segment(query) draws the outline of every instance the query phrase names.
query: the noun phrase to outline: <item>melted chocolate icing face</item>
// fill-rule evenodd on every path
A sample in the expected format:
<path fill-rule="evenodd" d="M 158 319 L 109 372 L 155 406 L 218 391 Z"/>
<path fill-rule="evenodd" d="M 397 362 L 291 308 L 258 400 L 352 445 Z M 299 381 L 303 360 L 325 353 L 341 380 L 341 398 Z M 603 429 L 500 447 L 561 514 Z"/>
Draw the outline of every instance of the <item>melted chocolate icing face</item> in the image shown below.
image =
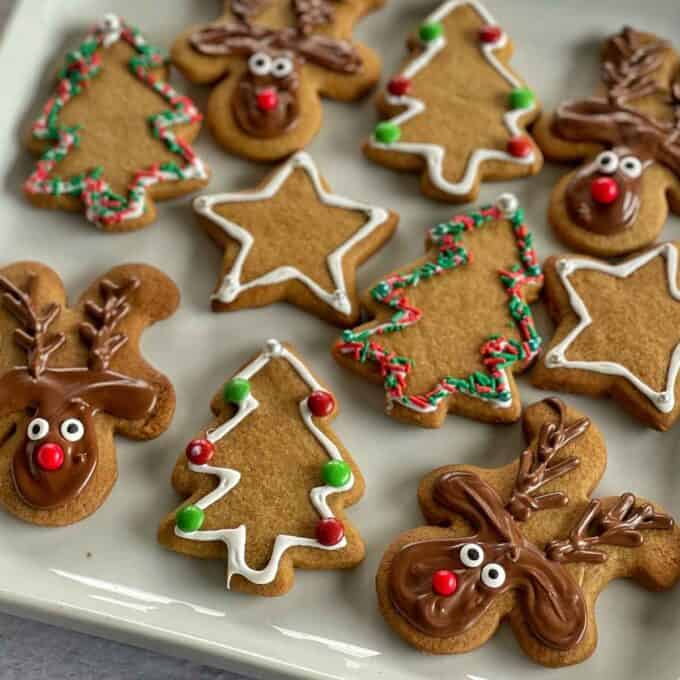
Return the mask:
<path fill-rule="evenodd" d="M 640 206 L 641 178 L 645 169 L 651 164 L 652 160 L 642 160 L 641 155 L 626 147 L 616 147 L 613 149 L 601 152 L 595 159 L 581 168 L 570 181 L 566 190 L 566 205 L 571 219 L 586 230 L 603 235 L 615 234 L 630 228 L 637 218 Z"/>
<path fill-rule="evenodd" d="M 249 58 L 247 70 L 238 83 L 232 106 L 234 115 L 240 127 L 249 135 L 259 138 L 271 138 L 279 136 L 294 128 L 299 118 L 298 90 L 299 86 L 299 65 L 292 53 L 269 50 L 256 52 Z"/>

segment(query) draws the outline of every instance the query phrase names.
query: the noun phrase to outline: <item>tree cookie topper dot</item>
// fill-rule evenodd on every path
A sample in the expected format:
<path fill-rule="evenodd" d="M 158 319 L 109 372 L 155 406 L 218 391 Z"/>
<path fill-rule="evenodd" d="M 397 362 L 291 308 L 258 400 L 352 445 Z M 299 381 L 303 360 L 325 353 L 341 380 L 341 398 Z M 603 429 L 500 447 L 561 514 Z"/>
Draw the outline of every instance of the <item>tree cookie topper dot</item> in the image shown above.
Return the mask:
<path fill-rule="evenodd" d="M 430 197 L 451 202 L 465 202 L 474 200 L 485 177 L 497 179 L 523 177 L 537 173 L 543 164 L 541 154 L 526 133 L 525 126 L 538 117 L 539 109 L 535 96 L 508 66 L 513 47 L 507 35 L 495 22 L 487 10 L 477 0 L 447 0 L 422 23 L 417 35 L 410 38 L 408 44 L 411 55 L 400 74 L 391 79 L 378 105 L 380 113 L 388 118 L 377 125 L 372 136 L 364 143 L 364 152 L 373 161 L 400 170 L 420 171 L 422 191 Z"/>
<path fill-rule="evenodd" d="M 324 388 L 291 349 L 272 339 L 263 350 L 232 378 L 213 401 L 212 407 L 217 419 L 186 447 L 186 455 L 180 457 L 173 475 L 173 486 L 188 500 L 176 513 L 167 517 L 160 527 L 159 541 L 172 549 L 190 555 L 222 559 L 227 555 L 226 587 L 261 595 L 282 595 L 293 586 L 294 568 L 342 568 L 354 566 L 363 559 L 363 545 L 355 528 L 344 518 L 342 508 L 357 501 L 363 492 L 363 479 L 354 462 L 327 425 L 336 412 L 334 395 Z"/>
<path fill-rule="evenodd" d="M 354 100 L 365 94 L 378 81 L 380 65 L 377 55 L 366 47 L 351 40 L 354 24 L 365 14 L 381 6 L 384 0 L 224 0 L 224 16 L 212 24 L 192 27 L 176 40 L 172 49 L 173 61 L 188 79 L 198 83 L 216 83 L 208 103 L 208 121 L 218 142 L 228 150 L 254 160 L 279 160 L 306 146 L 316 134 L 321 124 L 321 95 L 340 100 Z"/>
<path fill-rule="evenodd" d="M 108 15 L 92 31 L 78 48 L 68 54 L 54 93 L 33 125 L 28 147 L 41 157 L 24 186 L 24 193 L 31 202 L 40 207 L 77 211 L 84 210 L 88 220 L 105 231 L 126 231 L 144 226 L 156 219 L 155 201 L 191 192 L 207 184 L 210 172 L 189 144 L 199 133 L 202 116 L 192 101 L 174 90 L 166 81 L 168 74 L 167 61 L 156 48 L 149 45 L 139 31 L 114 15 Z"/>
<path fill-rule="evenodd" d="M 468 652 L 488 642 L 503 621 L 508 621 L 524 652 L 540 664 L 558 667 L 582 662 L 594 652 L 597 640 L 594 603 L 610 579 L 630 577 L 651 590 L 671 589 L 680 576 L 680 534 L 673 519 L 653 504 L 626 492 L 617 497 L 591 499 L 592 491 L 604 472 L 607 457 L 602 436 L 591 422 L 556 399 L 549 399 L 528 408 L 523 419 L 530 445 L 514 463 L 495 469 L 453 465 L 435 470 L 423 479 L 419 488 L 419 503 L 430 526 L 409 531 L 396 539 L 383 557 L 376 580 L 381 611 L 389 624 L 409 643 L 424 651 L 439 654 Z"/>

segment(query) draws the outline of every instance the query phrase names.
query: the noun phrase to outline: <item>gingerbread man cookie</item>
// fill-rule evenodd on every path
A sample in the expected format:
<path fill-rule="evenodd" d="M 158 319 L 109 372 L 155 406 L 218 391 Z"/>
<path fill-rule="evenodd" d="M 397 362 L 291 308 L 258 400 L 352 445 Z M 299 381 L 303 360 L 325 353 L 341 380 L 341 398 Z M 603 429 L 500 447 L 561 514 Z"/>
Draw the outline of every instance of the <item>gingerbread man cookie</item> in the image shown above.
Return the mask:
<path fill-rule="evenodd" d="M 215 420 L 187 445 L 186 454 L 180 457 L 173 474 L 173 487 L 188 499 L 180 509 L 162 521 L 158 539 L 169 548 L 188 555 L 210 559 L 227 559 L 226 588 L 267 596 L 284 595 L 294 584 L 294 568 L 333 569 L 353 567 L 363 559 L 364 547 L 357 530 L 344 518 L 343 507 L 355 503 L 363 494 L 364 482 L 358 467 L 330 429 L 329 422 L 337 414 L 337 404 L 331 392 L 319 382 L 291 348 L 273 340 L 229 381 L 211 402 Z"/>
<path fill-rule="evenodd" d="M 662 244 L 613 266 L 594 258 L 565 255 L 553 257 L 546 262 L 546 294 L 548 309 L 557 326 L 549 347 L 532 374 L 532 381 L 538 387 L 576 392 L 597 396 L 611 395 L 635 416 L 650 426 L 662 430 L 670 428 L 680 415 L 677 381 L 680 359 L 680 289 L 678 285 L 678 241 Z"/>
<path fill-rule="evenodd" d="M 508 66 L 513 47 L 510 39 L 485 8 L 475 0 L 447 0 L 422 23 L 417 34 L 408 40 L 410 55 L 401 72 L 389 82 L 386 93 L 378 100 L 378 110 L 386 119 L 379 123 L 364 145 L 364 152 L 371 160 L 394 169 L 421 173 L 421 189 L 428 197 L 451 202 L 466 202 L 476 199 L 481 181 L 488 179 L 510 179 L 533 175 L 542 168 L 542 155 L 524 130 L 539 114 L 539 106 L 534 94 Z"/>
<path fill-rule="evenodd" d="M 384 556 L 377 575 L 377 592 L 384 619 L 409 643 L 426 652 L 442 654 L 469 652 L 489 641 L 504 620 L 509 623 L 523 651 L 537 662 L 553 668 L 582 662 L 594 652 L 597 641 L 595 603 L 599 594 L 613 578 L 631 578 L 648 590 L 669 590 L 680 578 L 680 531 L 663 509 L 628 492 L 616 497 L 590 498 L 606 467 L 606 453 L 602 435 L 588 419 L 553 398 L 527 408 L 523 423 L 530 445 L 516 462 L 493 470 L 456 464 L 433 471 L 420 482 L 419 501 L 429 526 L 408 531 L 394 541 Z"/>
<path fill-rule="evenodd" d="M 166 60 L 156 48 L 148 44 L 140 32 L 115 15 L 108 15 L 84 40 L 78 48 L 68 54 L 54 93 L 33 125 L 28 145 L 30 150 L 40 155 L 40 159 L 24 186 L 25 197 L 38 207 L 85 212 L 87 219 L 105 231 L 127 231 L 145 226 L 156 219 L 154 200 L 163 200 L 191 192 L 208 184 L 209 172 L 189 144 L 198 135 L 202 116 L 192 101 L 174 90 L 167 82 L 168 70 Z"/>
<path fill-rule="evenodd" d="M 43 526 L 60 526 L 74 523 L 92 514 L 105 501 L 117 477 L 114 436 L 117 432 L 133 439 L 152 439 L 168 428 L 175 408 L 175 394 L 169 381 L 142 358 L 138 344 L 144 328 L 173 314 L 179 302 L 179 292 L 169 278 L 150 266 L 133 264 L 116 267 L 93 283 L 75 307 L 67 308 L 64 287 L 56 272 L 36 262 L 19 262 L 0 270 L 0 335 L 4 340 L 0 353 L 0 420 L 3 434 L 0 444 L 0 504 L 20 519 Z"/>
<path fill-rule="evenodd" d="M 172 60 L 190 81 L 203 84 L 215 84 L 208 103 L 207 121 L 218 143 L 229 151 L 254 160 L 272 161 L 281 159 L 307 146 L 320 128 L 322 119 L 321 95 L 338 100 L 355 100 L 372 88 L 379 78 L 380 64 L 378 56 L 365 46 L 350 40 L 354 24 L 365 14 L 381 6 L 385 0 L 225 0 L 223 16 L 212 24 L 191 27 L 175 41 L 172 50 Z"/>
<path fill-rule="evenodd" d="M 532 244 L 533 240 L 515 196 L 504 194 L 495 203 L 458 216 L 429 230 L 426 255 L 376 283 L 363 297 L 364 305 L 375 320 L 345 332 L 332 351 L 340 364 L 385 387 L 388 413 L 397 419 L 428 427 L 441 427 L 448 411 L 488 422 L 511 422 L 520 418 L 521 404 L 513 374 L 526 368 L 538 354 L 541 344 L 529 305 L 540 294 L 543 278 Z"/>
<path fill-rule="evenodd" d="M 550 116 L 544 116 L 534 128 L 536 139 L 549 159 L 565 161 L 583 161 L 582 165 L 562 178 L 555 187 L 550 200 L 549 219 L 559 238 L 572 248 L 599 256 L 615 256 L 631 252 L 652 243 L 661 231 L 670 209 L 680 215 L 680 62 L 677 53 L 669 43 L 652 35 L 627 27 L 605 41 L 602 51 L 601 86 L 597 96 L 566 101 Z"/>
<path fill-rule="evenodd" d="M 199 223 L 225 252 L 218 286 L 212 297 L 213 311 L 229 311 L 267 305 L 284 299 L 336 325 L 349 326 L 358 321 L 360 312 L 355 280 L 357 266 L 382 246 L 392 235 L 399 221 L 396 213 L 332 193 L 310 156 L 304 152 L 299 152 L 265 179 L 256 190 L 200 196 L 193 202 Z"/>

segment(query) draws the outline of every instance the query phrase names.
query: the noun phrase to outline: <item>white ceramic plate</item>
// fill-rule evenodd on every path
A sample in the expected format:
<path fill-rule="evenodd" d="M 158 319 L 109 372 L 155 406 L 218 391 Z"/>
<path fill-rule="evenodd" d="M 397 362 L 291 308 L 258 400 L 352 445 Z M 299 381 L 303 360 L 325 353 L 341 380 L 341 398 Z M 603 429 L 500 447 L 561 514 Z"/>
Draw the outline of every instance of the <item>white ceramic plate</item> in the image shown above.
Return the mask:
<path fill-rule="evenodd" d="M 112 264 L 131 259 L 152 262 L 178 281 L 184 302 L 177 316 L 146 333 L 143 348 L 152 362 L 169 375 L 178 390 L 178 409 L 172 428 L 158 440 L 138 445 L 118 439 L 120 478 L 109 500 L 93 517 L 73 527 L 47 530 L 28 526 L 0 512 L 0 608 L 159 650 L 257 674 L 273 673 L 312 678 L 435 678 L 500 679 L 559 677 L 676 678 L 680 672 L 680 590 L 656 596 L 620 581 L 607 589 L 598 602 L 600 644 L 594 658 L 578 667 L 547 672 L 526 660 L 507 629 L 474 654 L 429 658 L 404 645 L 385 625 L 377 611 L 372 579 L 384 548 L 400 531 L 422 524 L 414 496 L 419 478 L 433 467 L 452 462 L 499 465 L 510 461 L 522 447 L 519 427 L 492 427 L 453 417 L 437 432 L 400 425 L 382 415 L 382 393 L 334 365 L 327 349 L 338 331 L 287 305 L 231 314 L 211 314 L 208 304 L 221 254 L 194 225 L 188 198 L 159 205 L 159 221 L 143 231 L 127 235 L 101 235 L 80 216 L 34 209 L 21 198 L 20 187 L 33 162 L 17 141 L 43 102 L 65 49 L 76 45 L 87 26 L 113 10 L 139 26 L 154 44 L 165 46 L 189 23 L 214 19 L 221 3 L 204 0 L 161 2 L 133 0 L 22 0 L 6 33 L 0 56 L 0 110 L 1 244 L 2 264 L 24 257 L 42 260 L 61 272 L 73 296 Z M 158 520 L 178 503 L 168 478 L 186 439 L 206 422 L 209 400 L 217 386 L 271 335 L 293 341 L 310 364 L 333 385 L 343 410 L 334 426 L 364 471 L 368 488 L 363 502 L 348 511 L 366 540 L 369 555 L 361 566 L 350 572 L 298 572 L 295 590 L 281 599 L 263 599 L 225 592 L 222 563 L 206 563 L 165 551 L 154 541 Z M 590 93 L 597 77 L 599 40 L 626 22 L 680 42 L 678 0 L 489 0 L 489 8 L 518 44 L 514 64 L 550 109 L 567 94 Z M 337 192 L 394 208 L 402 214 L 401 228 L 393 241 L 361 270 L 361 285 L 422 253 L 424 230 L 456 210 L 423 199 L 414 176 L 402 176 L 364 161 L 358 143 L 375 121 L 371 101 L 358 105 L 325 104 L 325 127 L 310 149 Z M 626 417 L 614 403 L 571 398 L 571 402 L 592 416 L 607 435 L 611 462 L 600 490 L 606 494 L 630 489 L 660 502 L 680 517 L 680 462 L 676 435 L 648 431 Z M 396 69 L 404 52 L 403 36 L 438 3 L 421 0 L 393 0 L 385 10 L 366 19 L 357 35 L 384 54 L 386 75 Z M 516 191 L 527 210 L 541 258 L 560 249 L 545 221 L 549 191 L 564 169 L 548 166 L 538 178 L 484 187 L 481 200 L 489 200 L 502 190 Z M 215 170 L 210 191 L 250 187 L 266 169 L 223 155 L 204 131 L 197 147 Z M 175 73 L 173 80 L 204 104 L 207 92 L 185 85 Z M 521 387 L 525 404 L 542 397 L 523 380 Z M 680 221 L 672 218 L 664 236 L 678 237 Z M 549 324 L 539 310 L 539 325 L 549 334 Z"/>

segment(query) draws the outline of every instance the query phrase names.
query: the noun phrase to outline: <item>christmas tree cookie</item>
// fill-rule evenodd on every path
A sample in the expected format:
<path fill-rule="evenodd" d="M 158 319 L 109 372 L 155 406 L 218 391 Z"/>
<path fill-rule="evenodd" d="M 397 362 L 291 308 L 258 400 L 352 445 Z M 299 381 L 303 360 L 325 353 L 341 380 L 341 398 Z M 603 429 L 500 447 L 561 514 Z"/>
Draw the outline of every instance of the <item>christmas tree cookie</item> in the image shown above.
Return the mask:
<path fill-rule="evenodd" d="M 385 119 L 376 126 L 371 137 L 364 143 L 364 152 L 371 160 L 394 169 L 421 173 L 421 189 L 428 197 L 450 202 L 467 202 L 476 198 L 481 181 L 525 177 L 537 173 L 542 165 L 542 155 L 524 130 L 538 115 L 539 107 L 536 96 L 508 66 L 512 51 L 511 39 L 477 0 L 448 0 L 426 19 L 408 42 L 410 55 L 400 73 L 390 80 L 378 103 L 379 112 Z"/>
<path fill-rule="evenodd" d="M 379 568 L 376 581 L 381 611 L 389 625 L 406 641 L 422 651 L 441 655 L 469 652 L 487 643 L 504 621 L 510 625 L 521 648 L 534 661 L 553 668 L 584 662 L 595 650 L 597 642 L 596 599 L 612 579 L 629 578 L 651 591 L 672 589 L 680 576 L 680 531 L 673 519 L 655 504 L 627 492 L 614 497 L 591 498 L 606 468 L 606 451 L 602 435 L 588 419 L 554 398 L 528 407 L 523 421 L 529 445 L 517 460 L 505 466 L 491 469 L 453 464 L 433 471 L 421 481 L 418 498 L 428 525 L 401 534 L 386 551 Z"/>
<path fill-rule="evenodd" d="M 532 237 L 516 198 L 504 193 L 495 203 L 458 216 L 429 230 L 426 255 L 376 283 L 363 297 L 364 305 L 375 320 L 345 332 L 332 351 L 340 364 L 385 387 L 388 413 L 398 419 L 428 427 L 440 427 L 448 411 L 488 422 L 512 422 L 520 417 L 521 405 L 513 374 L 527 367 L 538 354 L 541 344 L 529 306 L 540 294 L 543 278 L 532 243 Z"/>
<path fill-rule="evenodd" d="M 207 168 L 189 145 L 199 132 L 202 116 L 192 101 L 174 90 L 167 82 L 168 70 L 166 58 L 146 41 L 139 31 L 114 15 L 108 15 L 91 32 L 77 49 L 68 54 L 54 91 L 32 128 L 28 147 L 41 157 L 24 186 L 24 193 L 31 202 L 39 207 L 84 212 L 88 220 L 105 231 L 126 231 L 142 227 L 154 221 L 156 216 L 155 202 L 192 192 L 207 184 L 209 176 Z"/>
<path fill-rule="evenodd" d="M 353 26 L 366 14 L 381 6 L 385 0 L 224 0 L 224 14 L 212 24 L 192 26 L 177 38 L 172 48 L 172 60 L 191 82 L 214 85 L 208 104 L 207 121 L 218 143 L 229 151 L 253 160 L 272 161 L 282 159 L 307 146 L 320 129 L 322 120 L 321 96 L 343 101 L 358 99 L 369 91 L 379 79 L 380 61 L 376 53 L 352 39 Z"/>
<path fill-rule="evenodd" d="M 363 559 L 364 547 L 357 530 L 345 518 L 343 508 L 358 501 L 365 486 L 360 471 L 328 425 L 338 410 L 334 395 L 318 381 L 291 348 L 271 339 L 264 349 L 227 382 L 211 403 L 216 418 L 188 444 L 173 473 L 173 487 L 188 500 L 161 524 L 158 540 L 169 548 L 191 556 L 212 559 L 226 559 L 226 585 L 231 589 L 267 596 L 283 595 L 293 586 L 294 569 L 336 569 L 353 567 Z"/>

